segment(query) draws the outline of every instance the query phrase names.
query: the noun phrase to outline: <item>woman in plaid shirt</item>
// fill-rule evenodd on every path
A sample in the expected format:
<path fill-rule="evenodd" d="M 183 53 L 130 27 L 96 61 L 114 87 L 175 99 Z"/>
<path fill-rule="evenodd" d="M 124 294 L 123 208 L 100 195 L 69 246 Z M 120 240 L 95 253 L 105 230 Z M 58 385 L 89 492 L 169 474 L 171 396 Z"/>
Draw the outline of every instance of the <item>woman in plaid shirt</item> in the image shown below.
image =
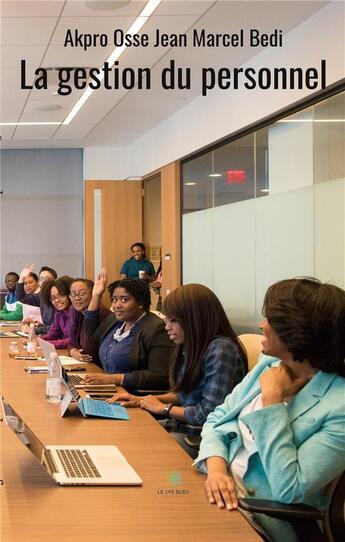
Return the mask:
<path fill-rule="evenodd" d="M 198 284 L 188 284 L 178 288 L 168 295 L 163 306 L 167 333 L 176 346 L 170 370 L 170 378 L 171 390 L 163 395 L 139 397 L 126 393 L 117 393 L 109 402 L 120 402 L 129 407 L 141 407 L 156 415 L 164 416 L 164 420 L 160 422 L 193 458 L 197 453 L 185 441 L 186 434 L 200 434 L 201 428 L 209 413 L 213 411 L 242 379 L 248 371 L 246 354 L 243 347 L 232 328 L 218 297 L 208 287 Z"/>

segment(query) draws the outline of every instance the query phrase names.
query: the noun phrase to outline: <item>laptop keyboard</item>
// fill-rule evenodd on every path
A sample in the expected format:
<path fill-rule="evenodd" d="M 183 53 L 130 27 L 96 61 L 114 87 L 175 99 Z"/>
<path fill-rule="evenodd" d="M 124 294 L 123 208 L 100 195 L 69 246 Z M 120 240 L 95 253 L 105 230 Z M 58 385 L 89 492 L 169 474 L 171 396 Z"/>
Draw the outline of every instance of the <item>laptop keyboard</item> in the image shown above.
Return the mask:
<path fill-rule="evenodd" d="M 70 374 L 68 374 L 68 381 L 75 385 L 81 384 L 83 382 L 84 378 L 78 375 Z"/>
<path fill-rule="evenodd" d="M 108 403 L 100 401 L 96 401 L 91 399 L 87 400 L 88 399 L 84 399 L 85 403 L 87 406 L 87 414 L 89 415 L 102 416 L 109 416 L 109 413 L 113 413 L 113 409 L 112 408 Z"/>
<path fill-rule="evenodd" d="M 65 473 L 68 478 L 101 478 L 101 475 L 92 460 L 90 456 L 86 450 L 62 449 L 58 449 L 57 452 L 59 458 L 63 466 Z"/>

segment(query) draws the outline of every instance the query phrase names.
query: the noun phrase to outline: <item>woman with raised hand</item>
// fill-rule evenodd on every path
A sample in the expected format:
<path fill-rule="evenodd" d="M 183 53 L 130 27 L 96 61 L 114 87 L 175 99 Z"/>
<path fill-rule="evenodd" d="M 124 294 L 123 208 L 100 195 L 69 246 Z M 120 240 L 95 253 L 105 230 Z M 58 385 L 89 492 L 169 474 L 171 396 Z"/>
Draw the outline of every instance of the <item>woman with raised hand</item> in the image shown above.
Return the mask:
<path fill-rule="evenodd" d="M 36 328 L 36 333 L 46 333 L 49 329 L 54 317 L 54 307 L 49 302 L 45 302 L 42 298 L 40 290 L 46 280 L 55 280 L 57 277 L 56 271 L 48 266 L 41 267 L 38 278 L 33 272 L 34 264 L 27 264 L 22 270 L 18 281 L 16 285 L 15 295 L 17 300 L 24 304 L 40 308 L 41 319 L 43 324 Z M 29 323 L 34 320 L 30 317 L 25 319 L 25 323 Z M 33 285 L 32 277 L 37 281 Z"/>
<path fill-rule="evenodd" d="M 122 385 L 127 388 L 149 390 L 166 390 L 169 384 L 168 376 L 172 345 L 166 332 L 163 320 L 150 312 L 150 292 L 149 285 L 141 279 L 125 279 L 118 282 L 113 292 L 112 299 L 114 314 L 110 314 L 101 323 L 100 318 L 100 303 L 107 284 L 106 271 L 102 270 L 95 282 L 89 307 L 85 314 L 84 326 L 86 334 L 99 344 L 99 356 L 101 364 L 106 374 L 96 373 L 87 374 L 84 381 L 87 384 L 115 384 Z"/>
<path fill-rule="evenodd" d="M 238 506 L 238 496 L 252 497 L 290 503 L 303 503 L 322 508 L 327 505 L 326 486 L 345 469 L 345 291 L 335 286 L 321 283 L 314 279 L 289 279 L 273 284 L 266 293 L 263 306 L 264 319 L 261 326 L 263 332 L 262 349 L 264 355 L 258 364 L 214 412 L 210 414 L 203 429 L 201 447 L 196 463 L 199 469 L 207 474 L 206 491 L 209 502 L 223 509 L 232 510 Z M 292 542 L 298 540 L 288 523 L 259 514 L 255 516 L 273 541 L 288 540 Z"/>
<path fill-rule="evenodd" d="M 208 287 L 198 284 L 189 284 L 180 287 L 169 294 L 163 303 L 163 311 L 166 316 L 166 330 L 172 342 L 176 345 L 170 372 L 170 393 L 154 396 L 138 397 L 125 393 L 117 393 L 109 402 L 121 402 L 126 406 L 139 406 L 154 414 L 163 416 L 167 419 L 162 423 L 182 447 L 193 457 L 196 452 L 184 441 L 187 434 L 199 434 L 208 414 L 213 411 L 242 379 L 248 370 L 246 354 L 243 347 L 232 328 L 223 308 L 216 295 Z"/>

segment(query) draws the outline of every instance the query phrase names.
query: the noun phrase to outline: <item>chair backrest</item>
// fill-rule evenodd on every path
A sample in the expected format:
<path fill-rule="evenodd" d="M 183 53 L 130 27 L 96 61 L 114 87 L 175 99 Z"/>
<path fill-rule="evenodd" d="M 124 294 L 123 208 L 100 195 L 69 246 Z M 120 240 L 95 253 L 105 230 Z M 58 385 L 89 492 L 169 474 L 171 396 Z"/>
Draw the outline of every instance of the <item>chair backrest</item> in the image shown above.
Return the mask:
<path fill-rule="evenodd" d="M 328 541 L 333 542 L 339 542 L 344 540 L 345 526 L 345 470 L 340 477 L 339 477 L 329 486 L 330 504 L 325 513 L 323 521 L 325 533 Z"/>
<path fill-rule="evenodd" d="M 259 356 L 262 351 L 261 343 L 263 335 L 258 334 L 242 334 L 238 336 L 238 337 L 242 343 L 247 353 L 248 361 L 248 367 L 250 371 L 255 365 L 258 361 Z"/>

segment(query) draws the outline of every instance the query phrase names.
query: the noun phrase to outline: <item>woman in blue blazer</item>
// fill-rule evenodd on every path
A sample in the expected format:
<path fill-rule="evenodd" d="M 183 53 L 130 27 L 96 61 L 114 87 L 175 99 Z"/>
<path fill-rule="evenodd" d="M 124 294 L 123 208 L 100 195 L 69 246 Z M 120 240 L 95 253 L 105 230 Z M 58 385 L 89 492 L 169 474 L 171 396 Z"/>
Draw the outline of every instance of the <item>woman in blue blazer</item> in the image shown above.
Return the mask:
<path fill-rule="evenodd" d="M 322 508 L 327 505 L 325 487 L 345 469 L 345 293 L 342 289 L 310 279 L 291 279 L 278 282 L 269 288 L 265 297 L 263 311 L 265 318 L 261 325 L 263 333 L 262 350 L 264 355 L 258 364 L 215 411 L 209 415 L 202 432 L 202 442 L 196 463 L 202 472 L 207 473 L 206 492 L 209 502 L 229 511 L 237 507 L 237 495 L 276 500 L 285 503 L 306 503 Z M 273 540 L 299 540 L 286 522 L 258 515 L 254 518 L 260 523 Z"/>

